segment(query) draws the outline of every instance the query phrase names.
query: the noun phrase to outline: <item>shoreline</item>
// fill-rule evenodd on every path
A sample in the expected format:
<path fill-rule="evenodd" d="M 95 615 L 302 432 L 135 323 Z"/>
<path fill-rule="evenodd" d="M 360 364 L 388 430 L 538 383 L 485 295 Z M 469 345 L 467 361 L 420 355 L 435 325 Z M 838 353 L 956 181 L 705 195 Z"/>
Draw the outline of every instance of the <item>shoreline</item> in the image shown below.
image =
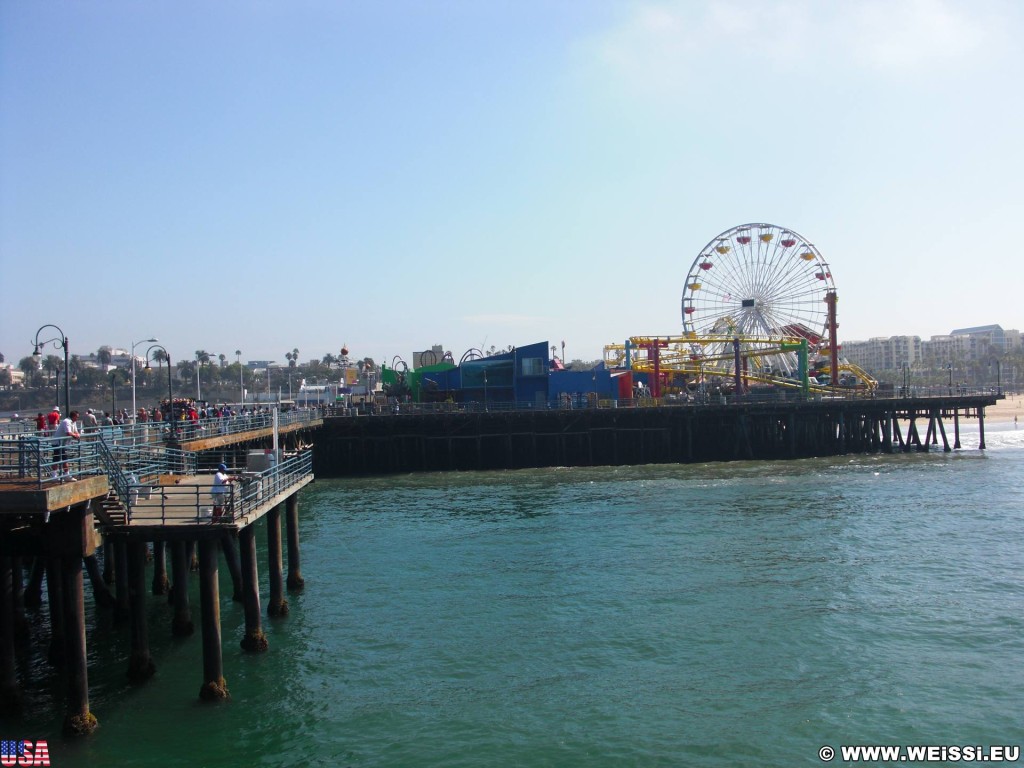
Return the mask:
<path fill-rule="evenodd" d="M 1016 394 L 1007 394 L 1004 400 L 1000 400 L 993 406 L 985 407 L 985 424 L 1013 423 L 1016 418 L 1019 425 L 1024 425 L 1024 396 Z"/>

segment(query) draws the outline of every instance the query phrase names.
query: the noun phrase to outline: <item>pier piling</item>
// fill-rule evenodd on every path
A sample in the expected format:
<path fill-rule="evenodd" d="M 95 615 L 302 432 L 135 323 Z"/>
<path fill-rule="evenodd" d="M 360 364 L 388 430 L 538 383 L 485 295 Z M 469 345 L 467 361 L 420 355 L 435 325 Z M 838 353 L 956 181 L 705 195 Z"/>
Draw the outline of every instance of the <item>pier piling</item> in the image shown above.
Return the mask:
<path fill-rule="evenodd" d="M 267 512 L 268 567 L 270 595 L 268 607 L 268 616 L 286 616 L 288 612 L 288 604 L 284 596 L 281 530 L 281 508 L 279 504 Z"/>
<path fill-rule="evenodd" d="M 58 667 L 62 666 L 64 662 L 65 650 L 63 596 L 61 574 L 61 557 L 51 556 L 46 559 L 46 575 L 47 597 L 49 608 L 51 630 L 48 654 L 48 660 L 51 665 Z"/>
<path fill-rule="evenodd" d="M 217 539 L 205 537 L 198 542 L 203 663 L 203 675 L 204 681 L 199 694 L 201 701 L 218 701 L 229 697 L 223 670 L 222 640 L 219 601 Z"/>
<path fill-rule="evenodd" d="M 155 596 L 167 595 L 169 586 L 167 573 L 166 556 L 166 544 L 162 541 L 153 541 L 153 555 L 154 571 L 152 583 L 152 594 Z"/>
<path fill-rule="evenodd" d="M 146 599 L 145 577 L 147 544 L 142 541 L 131 541 L 126 543 L 128 559 L 131 631 L 131 649 L 129 659 L 128 678 L 135 683 L 141 682 L 152 676 L 156 672 L 149 648 L 145 605 Z"/>
<path fill-rule="evenodd" d="M 249 652 L 265 652 L 268 648 L 268 642 L 262 629 L 260 604 L 258 570 L 254 527 L 250 525 L 242 529 L 239 534 L 239 549 L 241 560 L 241 567 L 245 630 L 240 647 Z"/>
<path fill-rule="evenodd" d="M 242 575 L 242 571 L 237 548 L 235 544 L 235 539 L 233 533 L 224 533 L 220 538 L 220 545 L 224 555 L 231 579 L 233 588 L 232 600 L 236 602 L 242 602 L 243 598 Z"/>
<path fill-rule="evenodd" d="M 171 600 L 173 608 L 173 615 L 171 629 L 173 637 L 184 637 L 193 634 L 194 627 L 191 615 L 188 589 L 189 569 L 187 546 L 185 541 L 173 541 L 171 545 L 171 559 L 172 575 Z"/>
<path fill-rule="evenodd" d="M 287 586 L 289 590 L 294 591 L 302 590 L 304 586 L 304 580 L 301 574 L 298 517 L 298 494 L 293 494 L 286 499 L 286 520 L 288 555 L 288 569 Z"/>
<path fill-rule="evenodd" d="M 4 556 L 0 558 L 0 715 L 9 716 L 19 712 L 22 702 L 17 680 L 16 667 L 13 617 L 15 612 L 14 595 L 14 570 L 12 562 L 14 558 Z"/>
<path fill-rule="evenodd" d="M 64 671 L 67 687 L 67 702 L 63 732 L 74 735 L 83 735 L 92 732 L 97 726 L 97 721 L 89 707 L 87 656 L 84 600 L 83 555 L 92 554 L 91 547 L 85 544 L 87 537 L 91 537 L 92 514 L 83 515 L 82 509 L 70 508 L 66 513 L 55 516 L 54 521 L 59 528 L 61 543 L 65 555 L 59 559 L 59 574 L 61 582 L 63 625 L 65 639 L 64 656 Z"/>

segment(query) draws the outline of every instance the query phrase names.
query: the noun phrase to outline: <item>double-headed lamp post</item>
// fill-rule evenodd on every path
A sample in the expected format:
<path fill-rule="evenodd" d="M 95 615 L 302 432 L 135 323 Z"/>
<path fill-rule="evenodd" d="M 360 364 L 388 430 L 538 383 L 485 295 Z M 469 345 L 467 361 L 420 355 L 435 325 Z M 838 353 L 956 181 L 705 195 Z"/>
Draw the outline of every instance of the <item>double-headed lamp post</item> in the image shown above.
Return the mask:
<path fill-rule="evenodd" d="M 65 418 L 70 414 L 70 399 L 69 382 L 70 378 L 69 363 L 69 341 L 62 330 L 55 325 L 47 324 L 38 329 L 33 342 L 34 348 L 32 355 L 38 362 L 42 355 L 41 348 L 47 344 L 53 343 L 54 348 L 62 348 L 64 352 L 64 360 L 65 396 L 64 400 L 65 410 Z M 54 338 L 48 339 L 44 341 L 40 341 L 39 337 L 45 328 L 51 328 L 57 331 L 60 335 Z"/>
<path fill-rule="evenodd" d="M 150 338 L 131 343 L 131 374 L 132 396 L 132 412 L 130 418 L 130 423 L 136 423 L 137 415 L 136 390 L 136 366 L 135 349 L 137 345 L 144 343 L 154 343 L 159 340 L 155 338 Z"/>
<path fill-rule="evenodd" d="M 170 421 L 173 426 L 174 418 L 173 396 L 172 385 L 172 365 L 170 357 L 165 347 L 159 344 L 155 344 L 147 349 L 145 354 L 146 360 L 146 369 L 150 369 L 150 352 L 156 348 L 163 350 L 168 372 L 168 404 Z"/>

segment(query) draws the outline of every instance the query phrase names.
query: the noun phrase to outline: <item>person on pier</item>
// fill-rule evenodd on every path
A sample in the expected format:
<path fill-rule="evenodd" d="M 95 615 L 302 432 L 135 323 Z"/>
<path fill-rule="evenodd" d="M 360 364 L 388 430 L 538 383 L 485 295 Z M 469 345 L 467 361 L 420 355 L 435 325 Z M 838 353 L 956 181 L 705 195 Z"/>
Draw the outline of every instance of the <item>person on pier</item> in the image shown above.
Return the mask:
<path fill-rule="evenodd" d="M 69 439 L 80 440 L 80 434 L 76 423 L 79 415 L 77 411 L 71 411 L 67 417 L 60 421 L 54 432 L 55 444 L 53 456 L 54 466 L 61 465 L 61 481 L 76 481 L 70 474 L 70 467 L 67 454 L 67 444 Z M 55 480 L 58 476 L 55 468 L 52 476 Z"/>
<path fill-rule="evenodd" d="M 222 517 L 229 507 L 231 499 L 232 485 L 239 477 L 228 474 L 226 464 L 220 463 L 214 476 L 212 492 L 214 506 L 213 507 L 212 517 L 215 519 Z"/>

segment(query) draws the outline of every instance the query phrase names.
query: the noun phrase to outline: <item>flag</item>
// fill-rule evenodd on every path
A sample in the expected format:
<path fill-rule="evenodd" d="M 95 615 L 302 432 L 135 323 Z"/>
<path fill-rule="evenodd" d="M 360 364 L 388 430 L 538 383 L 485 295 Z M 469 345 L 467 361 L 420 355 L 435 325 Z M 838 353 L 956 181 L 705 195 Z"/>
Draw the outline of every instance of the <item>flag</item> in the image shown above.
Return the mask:
<path fill-rule="evenodd" d="M 24 756 L 24 741 L 20 740 L 3 740 L 0 744 L 0 753 L 3 757 L 18 756 Z"/>

